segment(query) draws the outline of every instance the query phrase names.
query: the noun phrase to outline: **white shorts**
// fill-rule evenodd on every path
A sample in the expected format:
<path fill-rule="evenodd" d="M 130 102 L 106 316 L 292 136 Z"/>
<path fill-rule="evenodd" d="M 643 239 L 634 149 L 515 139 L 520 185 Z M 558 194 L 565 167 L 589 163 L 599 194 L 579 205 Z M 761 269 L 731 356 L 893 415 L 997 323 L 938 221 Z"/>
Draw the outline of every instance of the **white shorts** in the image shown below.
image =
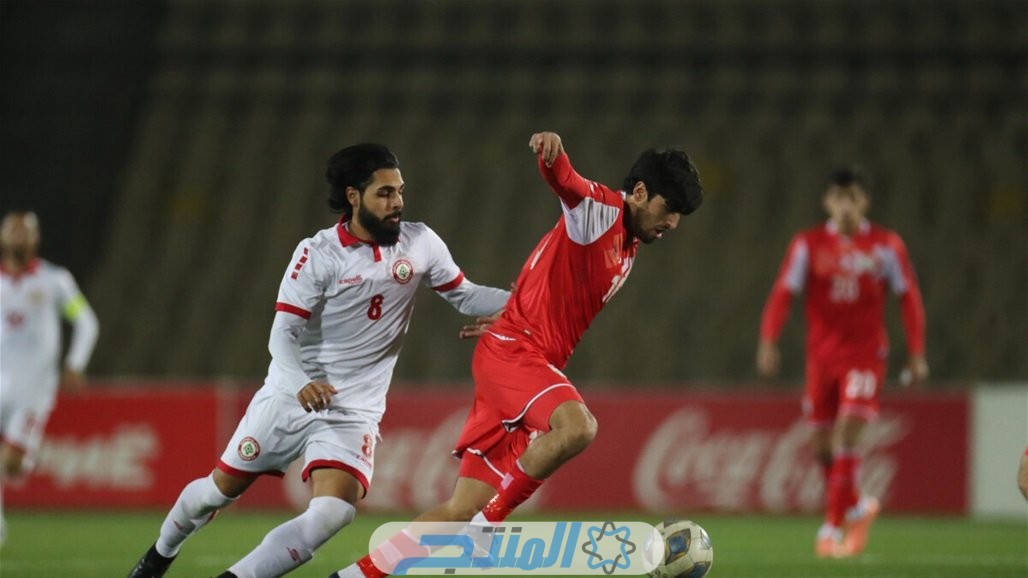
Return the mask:
<path fill-rule="evenodd" d="M 49 417 L 49 412 L 39 412 L 36 408 L 5 403 L 0 408 L 0 442 L 12 447 L 19 451 L 23 454 L 22 465 L 24 472 L 33 469 L 35 457 L 42 445 L 45 427 Z"/>
<path fill-rule="evenodd" d="M 255 476 L 263 474 L 282 476 L 291 463 L 302 456 L 304 460 L 302 479 L 306 482 L 312 469 L 323 468 L 340 469 L 353 475 L 362 485 L 366 494 L 372 478 L 374 449 L 378 438 L 378 424 L 367 417 L 348 410 L 332 408 L 319 412 L 306 412 L 293 395 L 265 386 L 257 391 L 217 465 L 222 471 L 235 476 Z"/>

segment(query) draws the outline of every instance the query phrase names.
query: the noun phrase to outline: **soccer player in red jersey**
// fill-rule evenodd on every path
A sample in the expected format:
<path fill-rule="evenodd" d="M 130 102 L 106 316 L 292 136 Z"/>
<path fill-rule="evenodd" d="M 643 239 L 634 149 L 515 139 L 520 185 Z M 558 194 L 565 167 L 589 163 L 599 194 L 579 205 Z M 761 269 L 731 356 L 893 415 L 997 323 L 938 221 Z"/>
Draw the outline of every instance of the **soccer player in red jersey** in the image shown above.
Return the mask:
<path fill-rule="evenodd" d="M 912 382 L 926 379 L 929 370 L 925 358 L 923 305 L 917 281 L 903 241 L 896 233 L 870 223 L 865 217 L 871 201 L 865 177 L 855 168 L 841 168 L 832 173 L 822 200 L 829 217 L 828 223 L 799 232 L 791 242 L 763 312 L 757 356 L 758 371 L 767 377 L 777 374 L 780 356 L 776 343 L 787 318 L 793 296 L 803 293 L 807 326 L 806 386 L 803 401 L 804 412 L 812 427 L 812 446 L 823 468 L 826 484 L 826 517 L 816 539 L 816 553 L 821 557 L 844 557 L 860 553 L 866 544 L 869 527 L 879 511 L 878 501 L 870 496 L 860 497 L 856 486 L 860 459 L 856 446 L 867 422 L 877 417 L 888 343 L 883 314 L 887 290 L 899 296 L 909 359 L 904 373 Z"/>
<path fill-rule="evenodd" d="M 453 452 L 462 460 L 453 497 L 418 517 L 417 521 L 473 521 L 483 523 L 502 521 L 558 468 L 586 448 L 596 435 L 597 424 L 576 388 L 561 371 L 591 321 L 622 286 L 630 272 L 640 242 L 650 244 L 678 226 L 681 216 L 695 212 L 703 198 L 698 172 L 682 150 L 648 150 L 640 154 L 619 192 L 582 177 L 573 169 L 558 134 L 551 132 L 533 134 L 528 145 L 538 156 L 540 173 L 560 201 L 562 214 L 554 228 L 543 237 L 524 264 L 510 300 L 499 319 L 483 330 L 472 361 L 476 400 Z M 371 554 L 332 575 L 337 578 L 380 578 L 400 560 L 416 551 L 414 539 L 401 533 Z"/>

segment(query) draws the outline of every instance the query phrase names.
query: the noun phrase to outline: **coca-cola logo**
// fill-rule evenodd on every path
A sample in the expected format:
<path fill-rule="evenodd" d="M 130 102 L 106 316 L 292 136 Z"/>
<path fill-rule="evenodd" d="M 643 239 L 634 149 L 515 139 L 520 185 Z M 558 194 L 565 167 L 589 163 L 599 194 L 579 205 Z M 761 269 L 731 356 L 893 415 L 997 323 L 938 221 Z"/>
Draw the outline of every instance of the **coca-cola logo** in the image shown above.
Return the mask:
<path fill-rule="evenodd" d="M 693 509 L 788 511 L 819 512 L 823 503 L 823 476 L 809 449 L 809 428 L 804 422 L 797 420 L 784 429 L 771 428 L 743 430 L 716 427 L 709 412 L 701 408 L 684 408 L 670 415 L 655 428 L 643 446 L 633 474 L 633 490 L 639 505 L 654 511 Z M 909 427 L 900 415 L 883 414 L 880 419 L 869 424 L 864 436 L 863 445 L 865 458 L 861 473 L 861 488 L 872 495 L 886 496 L 897 469 L 896 457 L 888 450 L 908 433 Z"/>
<path fill-rule="evenodd" d="M 159 449 L 159 438 L 153 427 L 147 424 L 127 424 L 110 433 L 85 437 L 67 436 L 46 437 L 40 450 L 38 462 L 34 475 L 38 477 L 48 477 L 52 479 L 54 487 L 59 489 L 74 488 L 94 490 L 118 490 L 139 491 L 150 490 L 157 479 L 151 465 Z"/>

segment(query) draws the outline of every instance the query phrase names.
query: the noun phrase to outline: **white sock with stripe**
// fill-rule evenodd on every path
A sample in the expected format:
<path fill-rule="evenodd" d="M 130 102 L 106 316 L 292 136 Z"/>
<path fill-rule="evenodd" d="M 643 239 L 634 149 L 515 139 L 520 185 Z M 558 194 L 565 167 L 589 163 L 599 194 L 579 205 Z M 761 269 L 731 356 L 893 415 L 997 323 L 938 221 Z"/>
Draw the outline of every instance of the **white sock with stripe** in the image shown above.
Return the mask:
<path fill-rule="evenodd" d="M 228 570 L 240 578 L 271 578 L 283 575 L 313 558 L 315 550 L 355 518 L 355 507 L 342 499 L 326 496 L 311 498 L 308 509 L 300 515 L 271 530 L 265 537 L 261 544 Z"/>
<path fill-rule="evenodd" d="M 197 479 L 187 485 L 180 494 L 175 504 L 164 520 L 156 546 L 157 553 L 165 557 L 172 557 L 177 555 L 183 542 L 210 520 L 217 510 L 233 502 L 235 498 L 230 498 L 222 494 L 214 482 L 213 474 L 203 478 Z"/>

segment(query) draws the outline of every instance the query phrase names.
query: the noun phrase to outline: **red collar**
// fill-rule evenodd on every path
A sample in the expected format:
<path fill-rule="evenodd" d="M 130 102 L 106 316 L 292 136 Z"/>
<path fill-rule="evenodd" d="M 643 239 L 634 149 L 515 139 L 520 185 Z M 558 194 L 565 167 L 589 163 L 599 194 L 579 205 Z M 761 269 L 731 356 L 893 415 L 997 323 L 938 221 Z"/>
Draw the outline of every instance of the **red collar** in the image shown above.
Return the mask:
<path fill-rule="evenodd" d="M 29 261 L 24 269 L 20 271 L 12 271 L 4 266 L 2 260 L 0 260 L 0 274 L 12 277 L 16 279 L 20 278 L 21 276 L 33 274 L 37 271 L 40 265 L 40 261 L 39 258 L 34 258 Z"/>
<path fill-rule="evenodd" d="M 339 221 L 336 228 L 340 242 L 343 247 L 349 247 L 355 244 L 368 244 L 373 250 L 374 258 L 376 262 L 381 260 L 381 255 L 379 245 L 372 241 L 365 241 L 357 237 L 351 233 L 346 225 L 350 219 L 343 215 Z"/>

